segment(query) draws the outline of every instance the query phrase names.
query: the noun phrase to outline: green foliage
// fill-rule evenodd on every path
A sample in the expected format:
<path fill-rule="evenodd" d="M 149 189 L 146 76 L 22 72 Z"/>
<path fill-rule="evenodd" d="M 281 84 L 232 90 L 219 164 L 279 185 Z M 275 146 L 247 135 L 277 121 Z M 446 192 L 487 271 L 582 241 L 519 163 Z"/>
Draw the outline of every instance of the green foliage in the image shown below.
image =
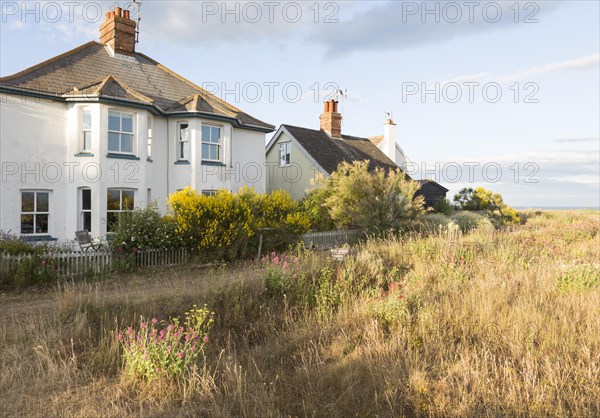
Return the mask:
<path fill-rule="evenodd" d="M 48 245 L 43 243 L 35 243 L 27 242 L 14 235 L 0 231 L 0 255 L 14 255 L 37 254 L 42 254 L 49 251 L 50 249 Z"/>
<path fill-rule="evenodd" d="M 581 291 L 585 291 L 600 286 L 600 268 L 589 266 L 580 267 L 574 268 L 560 275 L 557 281 L 557 288 L 563 291 L 567 291 L 572 289 Z"/>
<path fill-rule="evenodd" d="M 169 202 L 173 217 L 177 224 L 177 230 L 184 242 L 202 253 L 209 252 L 222 253 L 226 250 L 232 250 L 242 256 L 246 254 L 249 240 L 258 234 L 259 230 L 269 229 L 269 233 L 288 239 L 309 229 L 309 220 L 298 210 L 299 206 L 286 191 L 276 191 L 270 194 L 256 194 L 252 188 L 241 188 L 236 194 L 224 189 L 213 196 L 200 195 L 189 187 L 170 196 Z"/>
<path fill-rule="evenodd" d="M 124 373 L 133 378 L 143 380 L 150 380 L 161 378 L 179 380 L 189 374 L 197 364 L 198 359 L 205 345 L 208 341 L 208 334 L 214 322 L 214 313 L 205 308 L 198 308 L 195 304 L 190 311 L 185 313 L 185 322 L 181 326 L 178 318 L 174 318 L 170 321 L 161 323 L 155 318 L 149 321 L 140 318 L 139 329 L 135 330 L 131 327 L 117 335 L 123 350 Z"/>
<path fill-rule="evenodd" d="M 433 213 L 429 214 L 425 214 L 421 219 L 421 226 L 420 231 L 427 233 L 436 233 L 442 230 L 445 230 L 450 223 L 452 223 L 452 219 L 445 215 L 440 213 Z"/>
<path fill-rule="evenodd" d="M 323 187 L 310 191 L 301 203 L 301 210 L 308 219 L 310 223 L 310 229 L 314 231 L 330 231 L 335 229 L 335 223 L 329 213 L 328 209 L 325 205 L 326 200 L 330 197 L 332 192 L 331 188 L 325 188 Z"/>
<path fill-rule="evenodd" d="M 469 188 L 464 188 L 455 195 L 454 200 L 459 208 L 463 210 L 474 211 L 479 211 L 486 212 L 492 218 L 502 224 L 517 224 L 521 221 L 516 211 L 511 207 L 505 204 L 501 195 L 497 193 L 494 193 L 481 187 L 475 189 Z"/>
<path fill-rule="evenodd" d="M 352 227 L 357 227 L 370 234 L 384 232 L 392 228 L 398 229 L 409 226 L 423 213 L 424 200 L 422 196 L 414 198 L 421 185 L 405 178 L 405 174 L 399 170 L 387 172 L 380 168 L 369 172 L 369 161 L 358 161 L 351 164 L 344 162 L 339 165 L 337 170 L 325 181 L 324 187 L 328 195 L 324 203 L 337 227 L 343 228 Z"/>
<path fill-rule="evenodd" d="M 453 206 L 449 200 L 445 197 L 443 198 L 438 200 L 434 206 L 433 205 L 433 209 L 434 213 L 443 214 L 449 216 L 453 214 L 454 210 Z"/>
<path fill-rule="evenodd" d="M 457 224 L 463 233 L 466 233 L 476 228 L 489 228 L 493 229 L 493 225 L 489 218 L 481 214 L 473 212 L 467 211 L 459 211 L 452 217 L 452 221 Z"/>
<path fill-rule="evenodd" d="M 136 208 L 134 211 L 120 213 L 119 220 L 116 229 L 110 241 L 110 245 L 113 250 L 119 254 L 129 254 L 150 249 L 166 249 L 179 248 L 183 246 L 183 242 L 181 238 L 177 233 L 177 225 L 172 217 L 163 216 L 159 213 L 158 209 L 156 205 L 143 209 Z"/>

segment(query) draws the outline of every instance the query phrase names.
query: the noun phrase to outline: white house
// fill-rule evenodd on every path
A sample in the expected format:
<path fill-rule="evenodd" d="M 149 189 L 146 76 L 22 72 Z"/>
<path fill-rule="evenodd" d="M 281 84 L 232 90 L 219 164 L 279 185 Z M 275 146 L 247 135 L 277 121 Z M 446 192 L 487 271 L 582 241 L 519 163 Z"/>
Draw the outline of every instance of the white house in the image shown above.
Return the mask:
<path fill-rule="evenodd" d="M 143 54 L 135 51 L 135 24 L 128 11 L 118 8 L 108 13 L 100 29 L 100 42 L 90 42 L 11 76 L 0 78 L 0 159 L 1 163 L 0 230 L 36 240 L 54 239 L 73 240 L 75 231 L 86 229 L 95 237 L 104 236 L 118 213 L 155 202 L 165 212 L 167 196 L 188 186 L 207 194 L 221 188 L 235 190 L 244 185 L 252 186 L 259 192 L 265 192 L 265 134 L 274 130 L 273 126 L 257 119 L 206 91 Z"/>

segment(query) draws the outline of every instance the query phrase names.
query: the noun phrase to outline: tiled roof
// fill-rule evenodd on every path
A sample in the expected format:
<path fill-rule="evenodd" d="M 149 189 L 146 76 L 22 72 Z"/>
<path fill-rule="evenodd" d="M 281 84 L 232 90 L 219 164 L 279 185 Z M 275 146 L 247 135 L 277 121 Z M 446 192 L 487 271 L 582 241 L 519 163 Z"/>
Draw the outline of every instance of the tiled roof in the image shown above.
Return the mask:
<path fill-rule="evenodd" d="M 267 132 L 273 131 L 275 127 L 253 117 L 182 77 L 145 55 L 140 53 L 125 57 L 113 56 L 104 44 L 92 41 L 70 51 L 13 75 L 0 78 L 0 88 L 28 91 L 53 96 L 59 99 L 75 99 L 88 97 L 108 98 L 152 106 L 163 114 L 186 112 L 201 113 L 207 117 L 225 117 L 233 120 L 241 127 L 258 129 Z"/>
<path fill-rule="evenodd" d="M 369 167 L 372 170 L 378 167 L 395 170 L 399 167 L 391 160 L 368 139 L 354 136 L 342 135 L 342 139 L 331 138 L 328 134 L 321 130 L 316 130 L 288 125 L 282 125 L 298 142 L 315 161 L 329 174 L 336 170 L 339 164 L 344 161 L 348 162 L 370 160 Z"/>

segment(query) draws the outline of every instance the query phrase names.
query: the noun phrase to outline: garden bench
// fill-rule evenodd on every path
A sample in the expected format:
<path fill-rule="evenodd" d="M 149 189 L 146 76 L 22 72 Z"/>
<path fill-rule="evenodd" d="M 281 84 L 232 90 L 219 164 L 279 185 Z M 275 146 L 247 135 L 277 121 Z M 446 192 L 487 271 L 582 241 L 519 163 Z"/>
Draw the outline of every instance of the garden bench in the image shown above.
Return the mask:
<path fill-rule="evenodd" d="M 87 252 L 90 248 L 94 251 L 97 251 L 100 247 L 100 243 L 94 243 L 87 229 L 82 231 L 76 231 L 75 233 L 77 241 L 82 251 Z"/>

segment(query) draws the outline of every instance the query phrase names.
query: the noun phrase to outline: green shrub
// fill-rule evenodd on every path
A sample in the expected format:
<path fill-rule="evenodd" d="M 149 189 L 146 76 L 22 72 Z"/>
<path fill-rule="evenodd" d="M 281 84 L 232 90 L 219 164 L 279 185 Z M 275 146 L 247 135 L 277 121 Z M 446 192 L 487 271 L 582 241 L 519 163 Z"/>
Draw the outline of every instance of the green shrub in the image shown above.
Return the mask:
<path fill-rule="evenodd" d="M 446 229 L 451 222 L 452 224 L 452 219 L 445 215 L 440 213 L 434 213 L 430 214 L 427 214 L 422 217 L 420 221 L 421 226 L 420 231 L 427 233 L 436 233 Z"/>
<path fill-rule="evenodd" d="M 331 231 L 335 229 L 335 222 L 331 217 L 328 209 L 325 205 L 326 200 L 331 196 L 331 190 L 327 188 L 319 188 L 309 192 L 307 196 L 301 202 L 301 210 L 310 222 L 310 229 L 314 231 Z"/>
<path fill-rule="evenodd" d="M 420 187 L 419 183 L 409 180 L 401 170 L 389 171 L 378 168 L 373 171 L 369 169 L 369 161 L 356 161 L 352 163 L 342 162 L 331 176 L 325 180 L 324 188 L 329 195 L 325 200 L 324 205 L 328 208 L 329 214 L 338 228 L 357 227 L 369 234 L 380 234 L 390 229 L 398 229 L 410 227 L 424 212 L 424 200 L 422 196 L 414 197 Z"/>
<path fill-rule="evenodd" d="M 515 210 L 511 207 L 505 204 L 501 195 L 497 193 L 494 193 L 481 187 L 475 189 L 469 188 L 463 188 L 454 196 L 454 200 L 457 204 L 457 208 L 467 211 L 482 211 L 487 213 L 491 218 L 495 219 L 502 224 L 519 224 L 521 221 Z"/>
<path fill-rule="evenodd" d="M 111 237 L 110 243 L 111 249 L 119 254 L 130 254 L 145 250 L 154 249 L 169 249 L 182 247 L 184 243 L 177 231 L 177 225 L 172 217 L 162 216 L 158 211 L 156 205 L 143 209 L 136 209 L 131 212 L 124 212 L 120 214 L 115 232 Z"/>
<path fill-rule="evenodd" d="M 459 211 L 452 217 L 452 221 L 457 224 L 463 233 L 466 233 L 476 228 L 492 228 L 494 227 L 490 219 L 483 215 L 474 212 L 466 211 Z"/>
<path fill-rule="evenodd" d="M 454 208 L 450 201 L 445 197 L 443 198 L 438 200 L 434 206 L 433 205 L 433 209 L 434 213 L 443 214 L 449 216 L 453 214 L 454 210 Z"/>

